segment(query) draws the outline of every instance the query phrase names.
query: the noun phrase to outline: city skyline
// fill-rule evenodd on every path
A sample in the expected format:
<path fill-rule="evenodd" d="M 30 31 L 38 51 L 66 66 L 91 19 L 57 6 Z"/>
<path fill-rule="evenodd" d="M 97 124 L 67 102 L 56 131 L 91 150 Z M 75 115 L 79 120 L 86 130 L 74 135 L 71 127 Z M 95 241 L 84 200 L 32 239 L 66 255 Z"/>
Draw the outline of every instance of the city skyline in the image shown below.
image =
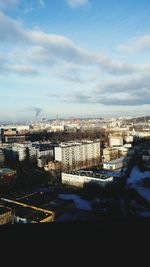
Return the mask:
<path fill-rule="evenodd" d="M 149 61 L 150 57 L 150 24 L 149 20 L 150 4 L 148 0 L 138 1 L 133 0 L 124 2 L 116 0 L 108 0 L 104 1 L 92 0 L 57 0 L 53 1 L 45 0 L 0 0 L 0 77 L 0 95 L 1 103 L 0 107 L 1 121 L 27 121 L 42 117 L 55 118 L 57 113 L 62 117 L 93 117 L 107 117 L 149 115 L 150 101 L 149 75 L 150 65 Z"/>

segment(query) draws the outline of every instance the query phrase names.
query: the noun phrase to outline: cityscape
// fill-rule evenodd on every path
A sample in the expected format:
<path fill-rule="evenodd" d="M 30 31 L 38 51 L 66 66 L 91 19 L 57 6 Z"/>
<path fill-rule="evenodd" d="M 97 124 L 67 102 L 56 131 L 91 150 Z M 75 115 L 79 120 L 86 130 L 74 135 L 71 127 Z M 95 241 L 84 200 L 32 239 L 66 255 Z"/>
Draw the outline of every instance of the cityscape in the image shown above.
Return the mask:
<path fill-rule="evenodd" d="M 134 118 L 90 119 L 56 120 L 50 121 L 45 119 L 33 124 L 8 124 L 0 126 L 1 132 L 0 155 L 0 195 L 1 209 L 0 224 L 33 223 L 75 221 L 101 221 L 115 219 L 124 219 L 149 217 L 150 197 L 150 116 Z"/>
<path fill-rule="evenodd" d="M 121 3 L 115 0 L 100 1 L 96 0 L 57 0 L 53 1 L 45 0 L 0 0 L 0 150 L 0 228 L 7 225 L 13 225 L 49 224 L 68 222 L 99 222 L 145 220 L 150 219 L 150 103 L 149 72 L 150 68 L 149 59 L 150 44 L 149 21 L 150 4 L 146 0 Z"/>

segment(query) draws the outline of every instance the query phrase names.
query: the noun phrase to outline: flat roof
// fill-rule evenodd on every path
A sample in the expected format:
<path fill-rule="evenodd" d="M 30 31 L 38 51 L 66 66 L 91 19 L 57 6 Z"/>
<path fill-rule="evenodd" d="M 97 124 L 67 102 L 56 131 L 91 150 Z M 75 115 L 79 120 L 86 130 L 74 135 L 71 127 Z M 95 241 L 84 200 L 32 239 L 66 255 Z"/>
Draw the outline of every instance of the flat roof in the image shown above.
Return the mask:
<path fill-rule="evenodd" d="M 122 157 L 105 163 L 103 164 L 113 164 L 121 162 L 126 160 L 126 158 Z"/>
<path fill-rule="evenodd" d="M 89 144 L 100 143 L 100 141 L 93 141 L 87 140 L 87 141 L 73 142 L 63 142 L 59 144 L 59 147 L 63 147 L 76 146 L 80 145 Z"/>
<path fill-rule="evenodd" d="M 17 199 L 17 201 L 21 201 L 22 202 L 25 204 L 34 205 L 38 206 L 38 207 L 42 205 L 40 204 L 46 203 L 52 200 L 53 198 L 53 191 L 49 192 L 51 191 L 47 192 L 43 192 L 42 190 L 39 192 L 35 192 L 22 197 Z"/>
<path fill-rule="evenodd" d="M 15 213 L 15 215 L 21 218 L 27 219 L 27 220 L 31 221 L 35 221 L 39 222 L 45 218 L 46 218 L 52 215 L 48 214 L 45 212 L 32 210 L 31 208 L 19 207 L 17 207 Z"/>
<path fill-rule="evenodd" d="M 31 208 L 21 207 L 17 207 L 16 210 L 16 216 L 26 219 L 30 221 L 40 222 L 40 221 L 49 217 L 52 215 L 46 212 L 32 210 Z M 66 200 L 56 199 L 54 200 L 52 202 L 52 200 L 47 203 L 40 205 L 40 209 L 41 208 L 52 211 L 53 212 L 59 212 L 65 208 L 67 208 L 67 206 L 75 202 L 72 201 L 74 200 Z"/>
<path fill-rule="evenodd" d="M 1 169 L 0 170 L 0 174 L 2 173 L 6 173 L 15 172 L 17 171 L 9 168 L 3 168 Z"/>
<path fill-rule="evenodd" d="M 91 178 L 102 179 L 104 180 L 112 177 L 111 175 L 103 174 L 98 172 L 88 171 L 84 171 L 80 170 L 78 171 L 74 171 L 66 173 L 67 174 L 74 175 L 89 177 Z M 64 173 L 65 175 L 65 172 L 63 172 Z"/>
<path fill-rule="evenodd" d="M 0 206 L 0 215 L 2 215 L 3 214 L 11 211 L 12 210 L 4 206 Z"/>
<path fill-rule="evenodd" d="M 48 210 L 55 212 L 61 211 L 62 210 L 71 204 L 75 203 L 74 202 L 73 200 L 66 200 L 57 198 L 57 199 L 54 200 L 49 202 L 50 203 L 43 204 L 41 207 Z"/>

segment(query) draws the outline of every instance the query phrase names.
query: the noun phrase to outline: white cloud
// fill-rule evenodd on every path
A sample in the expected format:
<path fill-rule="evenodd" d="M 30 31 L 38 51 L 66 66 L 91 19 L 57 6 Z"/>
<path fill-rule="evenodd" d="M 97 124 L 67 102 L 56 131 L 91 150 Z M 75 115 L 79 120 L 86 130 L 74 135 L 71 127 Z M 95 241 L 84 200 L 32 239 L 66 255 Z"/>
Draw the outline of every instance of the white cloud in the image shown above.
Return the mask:
<path fill-rule="evenodd" d="M 14 74 L 22 76 L 31 76 L 33 77 L 39 75 L 39 72 L 37 70 L 30 66 L 26 65 L 15 65 L 5 64 L 1 64 L 1 61 L 0 64 L 0 76 L 1 74 L 5 75 Z"/>
<path fill-rule="evenodd" d="M 25 14 L 27 14 L 33 12 L 35 9 L 36 11 L 36 8 L 30 7 L 31 8 L 27 8 L 22 12 Z"/>
<path fill-rule="evenodd" d="M 46 5 L 44 0 L 39 0 L 40 5 L 43 7 L 47 6 Z"/>
<path fill-rule="evenodd" d="M 90 90 L 79 90 L 75 91 L 65 94 L 59 96 L 60 101 L 67 103 L 84 104 L 98 104 L 106 106 L 133 106 L 150 105 L 150 79 L 149 75 L 142 75 L 138 77 L 131 77 L 127 79 L 115 79 L 111 81 L 105 81 L 102 83 L 96 86 L 96 89 Z M 56 95 L 49 95 L 49 97 L 53 97 L 58 98 L 58 96 Z"/>
<path fill-rule="evenodd" d="M 17 74 L 23 76 L 33 76 L 31 77 L 39 75 L 38 71 L 32 67 L 27 65 L 14 65 L 12 66 L 7 66 L 6 70 L 8 73 L 12 73 Z"/>
<path fill-rule="evenodd" d="M 30 50 L 25 51 L 25 53 L 24 55 L 24 51 L 22 54 L 22 58 L 25 58 L 25 61 L 27 61 L 36 65 L 42 65 L 48 67 L 52 66 L 58 63 L 56 58 L 51 55 L 47 49 L 41 46 L 34 46 L 29 49 Z M 15 52 L 15 56 L 17 57 L 17 55 Z M 26 54 L 26 57 L 25 55 Z"/>
<path fill-rule="evenodd" d="M 35 48 L 32 49 L 32 54 L 36 54 L 40 52 L 41 64 L 43 58 L 43 64 L 47 63 L 48 60 L 53 58 L 54 61 L 64 61 L 70 63 L 77 64 L 81 66 L 97 66 L 101 71 L 117 75 L 124 74 L 131 74 L 129 73 L 148 71 L 150 70 L 150 64 L 137 65 L 139 64 L 131 64 L 119 60 L 115 60 L 105 55 L 91 51 L 81 47 L 68 38 L 63 36 L 55 35 L 51 34 L 47 34 L 41 31 L 24 31 L 24 33 L 21 33 L 21 38 L 26 37 L 28 42 L 34 43 Z M 37 47 L 36 46 L 40 47 L 40 51 Z"/>
<path fill-rule="evenodd" d="M 126 52 L 128 53 L 132 53 L 136 52 L 140 50 L 150 50 L 150 35 L 144 35 L 129 41 L 125 44 L 122 44 L 118 47 L 120 51 Z"/>
<path fill-rule="evenodd" d="M 4 9 L 11 8 L 17 6 L 20 1 L 21 0 L 0 0 L 0 9 Z"/>
<path fill-rule="evenodd" d="M 68 63 L 75 64 L 79 66 L 97 67 L 101 72 L 108 73 L 116 75 L 123 75 L 132 73 L 150 71 L 150 64 L 131 64 L 119 60 L 115 60 L 105 55 L 95 52 L 86 49 L 81 47 L 70 39 L 63 36 L 45 33 L 39 30 L 28 30 L 23 27 L 20 23 L 8 17 L 1 12 L 0 13 L 0 35 L 1 45 L 5 43 L 10 47 L 12 54 L 12 47 L 18 47 L 22 52 L 22 61 L 24 60 L 27 65 L 32 63 L 38 66 L 38 64 L 45 66 L 55 64 Z M 71 74 L 70 78 L 73 80 L 74 78 Z M 75 77 L 76 80 L 79 80 L 78 77 Z"/>
<path fill-rule="evenodd" d="M 105 105 L 121 105 L 132 106 L 139 105 L 150 104 L 150 78 L 148 74 L 143 74 L 131 77 L 124 79 L 125 78 L 117 79 L 112 81 L 104 82 L 103 84 L 99 84 L 95 90 L 93 90 L 94 100 L 101 103 Z"/>
<path fill-rule="evenodd" d="M 65 63 L 67 64 L 62 64 L 62 66 L 57 68 L 56 73 L 57 77 L 58 77 L 66 81 L 73 82 L 73 83 L 77 83 L 81 84 L 86 82 L 86 78 L 85 80 L 82 74 L 84 73 L 83 72 L 82 68 L 75 64 Z"/>
<path fill-rule="evenodd" d="M 23 76 L 35 76 L 39 74 L 39 72 L 33 67 L 29 65 L 21 64 L 12 64 L 7 58 L 0 54 L 0 75 L 17 74 Z"/>
<path fill-rule="evenodd" d="M 89 0 L 66 0 L 69 5 L 71 8 L 75 8 L 81 6 L 83 6 L 89 3 Z"/>
<path fill-rule="evenodd" d="M 11 46 L 15 43 L 15 44 L 20 43 L 26 42 L 28 38 L 26 33 L 23 29 L 20 23 L 20 22 L 14 20 L 5 15 L 0 11 L 0 26 L 1 24 L 0 31 L 0 40 L 2 44 L 4 42 Z"/>

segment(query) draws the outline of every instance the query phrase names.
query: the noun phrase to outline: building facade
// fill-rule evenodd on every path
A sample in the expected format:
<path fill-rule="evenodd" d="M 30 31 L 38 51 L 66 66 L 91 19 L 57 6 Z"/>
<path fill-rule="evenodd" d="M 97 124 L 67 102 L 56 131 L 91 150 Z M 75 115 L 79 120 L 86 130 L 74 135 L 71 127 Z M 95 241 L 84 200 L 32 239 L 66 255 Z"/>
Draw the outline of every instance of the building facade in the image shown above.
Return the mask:
<path fill-rule="evenodd" d="M 4 166 L 5 158 L 4 154 L 3 153 L 1 149 L 0 152 L 0 168 Z"/>
<path fill-rule="evenodd" d="M 109 145 L 110 147 L 117 146 L 123 146 L 123 137 L 119 136 L 110 136 L 109 139 Z"/>
<path fill-rule="evenodd" d="M 62 170 L 70 171 L 71 170 L 78 170 L 78 169 L 90 167 L 98 165 L 100 162 L 100 142 L 86 141 L 87 142 L 71 143 L 61 143 L 59 147 L 55 147 L 55 160 L 58 161 L 62 163 Z"/>
<path fill-rule="evenodd" d="M 104 148 L 103 151 L 102 160 L 103 164 L 105 162 L 109 162 L 110 161 L 118 158 L 118 150 L 116 149 L 111 148 L 107 147 L 109 148 Z"/>
<path fill-rule="evenodd" d="M 95 174 L 92 172 L 91 171 L 89 172 L 84 171 L 83 173 L 82 169 L 80 172 L 75 174 L 67 173 L 62 172 L 62 184 L 63 184 L 76 187 L 83 188 L 88 185 L 95 184 L 99 186 L 104 187 L 108 185 L 109 184 L 113 183 L 114 179 L 112 176 L 108 176 L 97 174 Z"/>
<path fill-rule="evenodd" d="M 119 158 L 115 160 L 113 160 L 103 164 L 103 168 L 104 170 L 108 170 L 117 171 L 115 170 L 119 171 L 126 167 L 128 162 L 127 158 L 123 157 L 122 157 L 120 158 Z"/>
<path fill-rule="evenodd" d="M 0 225 L 2 225 L 10 223 L 12 219 L 12 213 L 11 209 L 0 205 Z"/>

